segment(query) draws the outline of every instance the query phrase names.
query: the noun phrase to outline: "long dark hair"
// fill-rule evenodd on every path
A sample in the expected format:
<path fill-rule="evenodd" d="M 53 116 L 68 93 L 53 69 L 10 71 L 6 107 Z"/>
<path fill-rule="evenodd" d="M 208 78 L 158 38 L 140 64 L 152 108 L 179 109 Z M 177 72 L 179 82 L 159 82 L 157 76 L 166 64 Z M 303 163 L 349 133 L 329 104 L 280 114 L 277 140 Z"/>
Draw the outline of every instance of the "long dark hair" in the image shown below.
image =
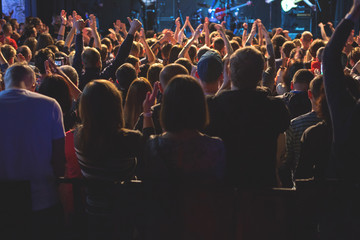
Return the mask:
<path fill-rule="evenodd" d="M 109 143 L 114 135 L 120 131 L 124 126 L 123 110 L 122 105 L 122 100 L 120 92 L 117 89 L 112 83 L 106 80 L 96 80 L 87 84 L 83 92 L 80 100 L 79 111 L 81 120 L 81 124 L 78 130 L 77 138 L 78 146 L 85 156 L 94 153 L 100 153 L 99 149 L 105 148 Z"/>

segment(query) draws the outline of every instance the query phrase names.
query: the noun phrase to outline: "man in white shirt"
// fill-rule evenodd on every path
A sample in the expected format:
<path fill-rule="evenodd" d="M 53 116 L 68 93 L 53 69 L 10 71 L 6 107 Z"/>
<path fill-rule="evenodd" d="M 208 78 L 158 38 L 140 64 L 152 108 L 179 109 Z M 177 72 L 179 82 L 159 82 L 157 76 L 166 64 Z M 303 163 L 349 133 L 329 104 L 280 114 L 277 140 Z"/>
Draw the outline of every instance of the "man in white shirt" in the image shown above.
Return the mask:
<path fill-rule="evenodd" d="M 8 68 L 5 74 L 4 80 L 5 84 L 5 90 L 0 93 L 0 180 L 29 180 L 31 184 L 33 218 L 40 232 L 35 233 L 36 237 L 42 239 L 40 236 L 46 232 L 50 232 L 51 226 L 47 226 L 62 213 L 54 209 L 59 209 L 59 199 L 55 182 L 56 178 L 64 175 L 65 166 L 63 117 L 59 104 L 53 99 L 34 92 L 36 84 L 35 72 L 27 65 L 16 64 Z"/>

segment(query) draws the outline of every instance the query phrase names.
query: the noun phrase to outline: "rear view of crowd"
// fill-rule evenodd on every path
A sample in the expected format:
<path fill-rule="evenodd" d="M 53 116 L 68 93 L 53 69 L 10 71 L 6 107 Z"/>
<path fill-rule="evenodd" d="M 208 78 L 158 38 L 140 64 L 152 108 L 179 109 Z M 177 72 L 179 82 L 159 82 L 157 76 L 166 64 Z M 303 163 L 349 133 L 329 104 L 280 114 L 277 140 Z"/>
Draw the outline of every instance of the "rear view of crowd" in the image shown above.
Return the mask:
<path fill-rule="evenodd" d="M 356 239 L 360 223 L 357 205 L 360 179 L 359 132 L 360 113 L 358 103 L 360 95 L 360 36 L 355 36 L 354 26 L 360 19 L 360 0 L 354 0 L 353 8 L 335 30 L 329 22 L 332 35 L 327 37 L 324 24 L 320 23 L 321 38 L 315 39 L 311 32 L 306 31 L 292 40 L 287 30 L 277 28 L 269 32 L 259 18 L 249 30 L 245 22 L 242 36 L 236 36 L 222 24 L 210 23 L 208 18 L 194 29 L 187 17 L 182 26 L 179 17 L 175 22 L 175 30 L 166 29 L 158 33 L 143 30 L 140 20 L 128 18 L 128 24 L 117 19 L 109 31 L 99 31 L 96 16 L 91 15 L 85 20 L 74 11 L 70 16 L 63 10 L 54 20 L 50 30 L 38 17 L 29 17 L 20 25 L 10 15 L 1 19 L 0 58 L 1 76 L 0 85 L 0 180 L 28 180 L 31 185 L 32 211 L 30 239 L 66 239 L 63 232 L 72 224 L 74 208 L 72 188 L 57 185 L 59 177 L 82 180 L 87 239 L 194 239 L 183 233 L 176 204 L 170 204 L 175 189 L 196 188 L 195 192 L 206 189 L 228 189 L 246 191 L 285 188 L 294 190 L 304 182 L 310 183 L 320 191 L 331 189 L 322 199 L 338 199 L 324 204 L 323 209 L 318 213 L 314 230 L 306 238 L 313 239 Z M 136 193 L 126 187 L 141 182 Z M 230 232 L 214 239 L 232 239 Z M 196 239 L 205 239 L 201 233 Z"/>

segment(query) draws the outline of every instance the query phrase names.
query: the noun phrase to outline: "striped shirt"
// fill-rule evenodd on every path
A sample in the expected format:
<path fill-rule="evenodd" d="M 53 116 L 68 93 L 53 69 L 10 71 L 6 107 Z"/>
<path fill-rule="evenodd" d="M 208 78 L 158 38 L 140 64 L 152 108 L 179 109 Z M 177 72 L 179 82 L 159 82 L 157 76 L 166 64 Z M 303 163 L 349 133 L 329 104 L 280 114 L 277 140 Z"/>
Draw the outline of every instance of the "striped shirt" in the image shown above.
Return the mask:
<path fill-rule="evenodd" d="M 305 130 L 309 127 L 317 124 L 321 120 L 315 115 L 317 114 L 313 111 L 302 115 L 291 120 L 290 126 L 286 132 L 286 151 L 287 159 L 286 161 L 288 166 L 289 166 L 293 177 L 296 168 L 298 164 L 300 155 L 301 147 L 301 138 Z"/>

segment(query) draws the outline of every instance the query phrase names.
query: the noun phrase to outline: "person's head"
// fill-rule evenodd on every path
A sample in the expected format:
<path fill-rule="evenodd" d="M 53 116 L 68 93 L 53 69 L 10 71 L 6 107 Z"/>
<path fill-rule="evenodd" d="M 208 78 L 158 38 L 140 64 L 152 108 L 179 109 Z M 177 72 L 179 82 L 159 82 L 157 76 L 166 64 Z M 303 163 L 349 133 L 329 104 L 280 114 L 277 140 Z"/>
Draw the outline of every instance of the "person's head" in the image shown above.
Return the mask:
<path fill-rule="evenodd" d="M 90 47 L 86 48 L 85 48 L 81 56 L 82 57 L 82 61 L 84 65 L 85 69 L 88 68 L 96 68 L 101 69 L 102 65 L 101 61 L 101 57 L 99 52 L 96 48 Z"/>
<path fill-rule="evenodd" d="M 108 38 L 104 38 L 101 40 L 101 44 L 103 44 L 107 46 L 107 48 L 108 52 L 112 52 L 113 46 L 111 40 Z"/>
<path fill-rule="evenodd" d="M 54 45 L 54 41 L 50 34 L 46 33 L 41 33 L 43 34 L 40 34 L 38 38 L 37 49 L 38 50 L 45 48 L 50 45 Z"/>
<path fill-rule="evenodd" d="M 240 47 L 240 43 L 239 45 L 238 41 L 234 40 L 231 40 L 230 43 L 234 51 L 238 50 Z"/>
<path fill-rule="evenodd" d="M 2 26 L 3 32 L 5 36 L 11 36 L 13 33 L 13 29 L 10 23 L 7 23 Z"/>
<path fill-rule="evenodd" d="M 61 108 L 63 113 L 65 114 L 69 113 L 70 110 L 72 105 L 72 99 L 70 93 L 70 89 L 67 82 L 66 81 L 62 76 L 58 75 L 48 75 L 43 78 L 43 79 L 39 87 L 38 92 L 42 94 L 50 97 L 55 99 L 59 104 Z"/>
<path fill-rule="evenodd" d="M 64 66 L 60 66 L 60 68 L 73 83 L 77 86 L 78 86 L 79 81 L 79 77 L 77 72 L 74 67 L 73 67 L 69 65 L 62 65 Z"/>
<path fill-rule="evenodd" d="M 129 88 L 126 98 L 124 109 L 125 127 L 128 128 L 133 129 L 138 118 L 143 111 L 143 103 L 146 97 L 147 92 L 152 92 L 152 87 L 150 83 L 147 79 L 143 78 L 138 78 L 132 82 Z"/>
<path fill-rule="evenodd" d="M 132 55 L 129 55 L 125 62 L 128 63 L 132 64 L 134 67 L 136 71 L 137 76 L 139 74 L 141 70 L 140 69 L 140 62 L 139 58 L 136 57 Z"/>
<path fill-rule="evenodd" d="M 271 40 L 274 47 L 275 57 L 277 59 L 281 58 L 281 54 L 280 49 L 286 41 L 286 38 L 283 36 L 281 35 L 277 35 L 273 37 L 272 40 Z"/>
<path fill-rule="evenodd" d="M 353 48 L 348 55 L 349 62 L 352 67 L 360 60 L 360 47 L 355 47 L 357 48 Z"/>
<path fill-rule="evenodd" d="M 297 71 L 294 76 L 292 82 L 293 89 L 299 91 L 306 91 L 309 89 L 309 85 L 314 76 L 312 72 L 306 69 L 301 69 Z"/>
<path fill-rule="evenodd" d="M 174 62 L 184 66 L 188 71 L 190 74 L 192 71 L 192 64 L 190 60 L 186 58 L 180 58 L 178 59 Z"/>
<path fill-rule="evenodd" d="M 41 32 L 42 30 L 43 24 L 40 18 L 36 17 L 33 17 L 31 18 L 29 23 L 35 27 L 37 31 L 37 32 Z"/>
<path fill-rule="evenodd" d="M 323 55 L 325 48 L 326 47 L 323 47 L 319 48 L 316 54 L 316 57 L 318 61 L 322 62 L 323 60 Z"/>
<path fill-rule="evenodd" d="M 287 41 L 283 44 L 282 48 L 283 46 L 283 51 L 286 57 L 289 58 L 290 54 L 291 51 L 296 48 L 296 45 L 292 42 L 294 41 Z"/>
<path fill-rule="evenodd" d="M 123 97 L 125 98 L 127 94 L 129 87 L 131 84 L 137 77 L 136 71 L 134 66 L 129 63 L 124 63 L 118 68 L 115 74 L 116 75 L 117 85 L 119 90 L 123 93 Z"/>
<path fill-rule="evenodd" d="M 317 101 L 320 96 L 321 92 L 321 88 L 323 85 L 323 75 L 318 75 L 320 76 L 316 76 L 313 80 L 311 80 L 308 91 L 308 96 L 313 106 L 313 109 L 316 105 Z"/>
<path fill-rule="evenodd" d="M 134 41 L 131 47 L 130 54 L 130 55 L 135 56 L 133 57 L 139 58 L 140 54 L 140 47 L 139 43 L 135 42 Z"/>
<path fill-rule="evenodd" d="M 170 51 L 169 59 L 169 63 L 174 63 L 178 58 L 178 56 L 181 51 L 183 47 L 180 45 L 176 45 L 172 46 L 172 47 Z"/>
<path fill-rule="evenodd" d="M 192 64 L 194 64 L 196 62 L 197 48 L 195 45 L 191 45 L 188 52 L 189 57 Z"/>
<path fill-rule="evenodd" d="M 214 47 L 214 49 L 218 51 L 219 53 L 220 51 L 221 56 L 222 56 L 226 55 L 224 54 L 225 46 L 224 40 L 220 37 L 217 37 L 219 38 L 214 39 L 213 43 Z"/>
<path fill-rule="evenodd" d="M 319 48 L 324 47 L 325 47 L 325 45 L 324 41 L 320 39 L 317 39 L 315 40 L 311 43 L 309 48 L 309 52 L 314 59 L 316 58 L 316 54 Z"/>
<path fill-rule="evenodd" d="M 50 59 L 54 60 L 55 56 L 53 52 L 49 49 L 48 48 L 44 48 L 38 51 L 37 51 L 34 57 L 35 65 L 39 70 L 41 74 L 45 74 L 46 73 L 45 69 L 44 62 L 50 58 Z"/>
<path fill-rule="evenodd" d="M 219 78 L 222 76 L 223 70 L 223 65 L 221 57 L 219 54 L 213 51 L 207 51 L 199 60 L 197 68 L 197 73 L 202 83 L 211 83 L 218 82 Z"/>
<path fill-rule="evenodd" d="M 255 89 L 258 85 L 261 79 L 262 79 L 262 75 L 264 67 L 264 59 L 261 52 L 252 47 L 246 47 L 236 51 L 230 58 L 230 76 L 233 86 L 238 89 Z"/>
<path fill-rule="evenodd" d="M 57 52 L 58 54 L 59 50 L 56 45 L 48 45 L 47 48 L 49 48 L 52 52 L 56 54 Z"/>
<path fill-rule="evenodd" d="M 188 75 L 189 73 L 188 71 L 185 67 L 181 65 L 176 63 L 172 63 L 167 65 L 161 70 L 159 79 L 160 81 L 160 91 L 163 92 L 166 88 L 168 83 L 171 79 L 177 75 L 179 75 L 183 74 Z"/>
<path fill-rule="evenodd" d="M 19 22 L 18 24 L 17 19 L 13 19 L 15 18 L 11 19 L 10 19 L 9 23 L 11 24 L 13 31 L 17 31 L 19 28 Z"/>
<path fill-rule="evenodd" d="M 108 57 L 108 48 L 105 44 L 101 44 L 100 54 L 102 63 L 105 63 Z"/>
<path fill-rule="evenodd" d="M 148 70 L 147 74 L 147 78 L 153 87 L 156 81 L 159 81 L 160 73 L 163 68 L 164 68 L 163 64 L 159 63 L 154 63 L 156 64 L 152 64 Z"/>
<path fill-rule="evenodd" d="M 209 47 L 205 45 L 198 49 L 197 53 L 197 57 L 199 61 L 201 58 L 206 52 L 211 51 L 212 51 Z"/>
<path fill-rule="evenodd" d="M 93 156 L 99 154 L 96 150 L 109 143 L 114 135 L 122 128 L 124 127 L 124 123 L 122 103 L 122 98 L 120 93 L 114 85 L 109 80 L 94 80 L 87 84 L 84 89 L 80 98 L 79 113 L 81 121 L 81 125 L 79 129 L 79 135 L 77 136 L 80 148 L 85 156 L 90 154 Z"/>
<path fill-rule="evenodd" d="M 161 47 L 161 55 L 163 60 L 168 61 L 170 56 L 170 52 L 172 48 L 172 44 L 166 43 L 168 44 L 166 44 Z"/>
<path fill-rule="evenodd" d="M 55 46 L 57 47 L 59 51 L 64 52 L 65 41 L 63 40 L 59 40 L 55 42 Z"/>
<path fill-rule="evenodd" d="M 186 130 L 195 130 L 199 131 L 203 130 L 209 121 L 207 106 L 204 94 L 202 89 L 198 82 L 192 77 L 188 75 L 178 75 L 171 79 L 164 93 L 160 116 L 160 121 L 164 131 L 176 133 Z"/>
<path fill-rule="evenodd" d="M 14 47 L 8 44 L 3 44 L 5 45 L 1 46 L 1 51 L 4 57 L 7 61 L 9 64 L 10 65 L 14 63 L 14 60 L 16 55 L 16 51 Z"/>
<path fill-rule="evenodd" d="M 33 56 L 34 56 L 36 51 L 37 41 L 35 37 L 30 37 L 26 39 L 24 43 L 24 45 L 28 46 L 29 47 L 31 51 Z"/>
<path fill-rule="evenodd" d="M 32 37 L 36 38 L 37 36 L 37 32 L 36 28 L 32 25 L 26 25 L 24 28 L 23 34 L 21 35 L 25 38 L 23 39 L 29 39 L 27 38 Z"/>
<path fill-rule="evenodd" d="M 311 32 L 307 31 L 304 31 L 302 34 L 300 39 L 302 44 L 302 48 L 306 50 L 309 49 L 310 45 L 311 44 L 313 40 L 313 36 Z"/>
<path fill-rule="evenodd" d="M 36 83 L 35 73 L 32 69 L 31 67 L 26 64 L 15 63 L 6 70 L 4 78 L 5 88 L 6 89 L 15 88 L 19 88 L 26 89 L 31 91 L 35 91 Z"/>
<path fill-rule="evenodd" d="M 27 62 L 30 62 L 32 58 L 32 53 L 29 47 L 25 45 L 21 45 L 23 46 L 18 47 L 17 51 L 18 55 L 20 52 L 25 58 Z"/>

